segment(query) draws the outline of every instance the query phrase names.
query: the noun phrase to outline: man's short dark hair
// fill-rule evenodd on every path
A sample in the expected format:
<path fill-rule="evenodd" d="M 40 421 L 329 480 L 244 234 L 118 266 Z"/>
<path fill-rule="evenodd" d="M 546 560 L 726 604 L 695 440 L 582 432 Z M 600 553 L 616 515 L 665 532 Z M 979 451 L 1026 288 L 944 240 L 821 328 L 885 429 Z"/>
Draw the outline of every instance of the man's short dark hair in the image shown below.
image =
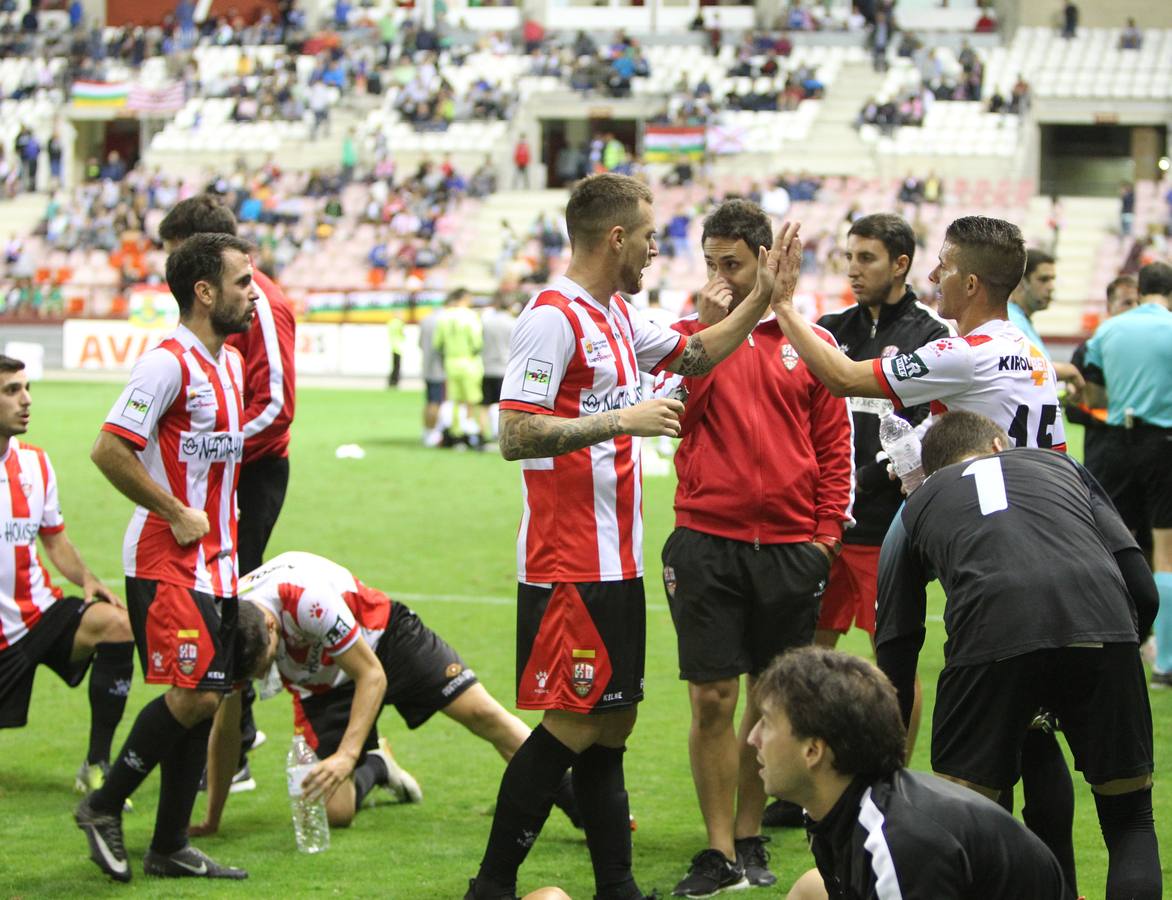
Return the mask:
<path fill-rule="evenodd" d="M 1120 287 L 1127 286 L 1138 287 L 1137 278 L 1131 275 L 1120 275 L 1114 279 L 1107 285 L 1106 292 L 1106 297 L 1109 304 L 1114 301 L 1114 296 Z"/>
<path fill-rule="evenodd" d="M 465 287 L 456 287 L 447 294 L 444 301 L 445 305 L 451 305 L 461 300 L 470 293 Z"/>
<path fill-rule="evenodd" d="M 783 710 L 798 738 L 820 738 L 834 753 L 833 767 L 842 774 L 875 777 L 889 774 L 905 764 L 906 734 L 894 688 L 883 673 L 866 660 L 838 651 L 813 646 L 791 649 L 776 658 L 758 679 L 755 691 L 759 705 Z"/>
<path fill-rule="evenodd" d="M 159 224 L 159 237 L 165 242 L 181 242 L 196 234 L 213 233 L 233 235 L 237 234 L 237 222 L 233 213 L 216 195 L 205 193 L 184 200 L 175 205 Z"/>
<path fill-rule="evenodd" d="M 1023 279 L 1028 278 L 1038 267 L 1042 265 L 1055 263 L 1055 257 L 1051 254 L 1043 250 L 1036 248 L 1029 248 L 1026 252 L 1026 259 L 1025 268 L 1023 274 Z"/>
<path fill-rule="evenodd" d="M 248 255 L 253 249 L 249 243 L 233 235 L 222 233 L 198 233 L 185 240 L 166 258 L 166 281 L 178 304 L 181 316 L 186 316 L 192 309 L 195 301 L 194 286 L 201 281 L 206 281 L 219 288 L 223 273 L 223 254 L 225 250 L 236 250 Z"/>
<path fill-rule="evenodd" d="M 925 475 L 930 475 L 940 469 L 973 455 L 988 453 L 994 439 L 999 439 L 1005 448 L 1013 446 L 1005 431 L 992 420 L 974 412 L 957 410 L 944 414 L 929 428 L 922 441 L 921 462 Z"/>
<path fill-rule="evenodd" d="M 860 217 L 852 225 L 848 232 L 848 237 L 853 236 L 878 240 L 883 244 L 892 263 L 900 256 L 905 254 L 908 258 L 908 268 L 909 272 L 914 257 L 916 245 L 914 231 L 904 218 L 895 214 L 877 213 Z"/>
<path fill-rule="evenodd" d="M 0 354 L 0 373 L 10 373 L 20 371 L 24 369 L 25 365 L 23 361 L 4 355 Z"/>
<path fill-rule="evenodd" d="M 976 275 L 986 287 L 992 300 L 1003 303 L 1022 280 L 1026 262 L 1026 248 L 1020 229 L 1008 221 L 982 216 L 969 216 L 956 219 L 947 228 L 944 239 L 958 248 L 960 269 L 965 274 Z"/>
<path fill-rule="evenodd" d="M 771 220 L 760 206 L 753 202 L 741 199 L 731 199 L 724 202 L 705 218 L 703 225 L 701 244 L 711 238 L 744 241 L 756 257 L 759 247 L 771 248 L 773 236 Z"/>
<path fill-rule="evenodd" d="M 1162 262 L 1153 262 L 1141 268 L 1138 274 L 1138 291 L 1141 297 L 1156 294 L 1162 295 L 1166 298 L 1172 298 L 1172 266 Z"/>
<path fill-rule="evenodd" d="M 651 204 L 653 197 L 647 186 L 632 177 L 608 173 L 602 173 L 584 178 L 575 188 L 566 206 L 566 221 L 571 247 L 582 246 L 589 248 L 595 246 L 615 225 L 630 230 L 636 222 L 640 200 Z"/>
<path fill-rule="evenodd" d="M 251 678 L 259 666 L 268 648 L 268 631 L 266 618 L 259 606 L 251 601 L 239 601 L 238 608 L 235 641 L 235 671 L 239 679 Z"/>

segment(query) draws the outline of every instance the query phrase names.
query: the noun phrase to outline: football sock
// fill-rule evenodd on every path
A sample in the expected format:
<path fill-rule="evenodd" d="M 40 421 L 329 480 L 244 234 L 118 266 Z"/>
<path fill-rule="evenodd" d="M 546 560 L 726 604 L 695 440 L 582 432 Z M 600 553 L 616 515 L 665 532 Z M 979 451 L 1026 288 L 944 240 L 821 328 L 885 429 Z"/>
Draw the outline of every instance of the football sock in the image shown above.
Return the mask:
<path fill-rule="evenodd" d="M 582 828 L 581 816 L 573 789 L 571 772 L 567 771 L 563 776 L 554 796 L 554 803 L 570 820 L 575 827 Z"/>
<path fill-rule="evenodd" d="M 114 733 L 123 716 L 133 675 L 133 642 L 98 643 L 94 657 L 88 687 L 91 718 L 87 762 L 92 764 L 109 761 Z"/>
<path fill-rule="evenodd" d="M 176 741 L 169 752 L 161 761 L 161 784 L 154 832 L 150 847 L 160 854 L 171 854 L 187 845 L 187 828 L 197 793 L 201 774 L 206 763 L 208 739 L 212 723 L 210 718 L 193 726 L 181 740 Z"/>
<path fill-rule="evenodd" d="M 476 880 L 487 887 L 510 890 L 515 886 L 517 873 L 548 817 L 555 793 L 567 769 L 574 765 L 577 755 L 539 724 L 510 760 L 502 778 L 488 844 Z"/>
<path fill-rule="evenodd" d="M 1039 729 L 1030 729 L 1023 742 L 1021 753 L 1021 771 L 1023 802 L 1022 817 L 1027 827 L 1045 843 L 1057 858 L 1069 886 L 1074 890 L 1077 884 L 1073 842 L 1074 794 L 1070 773 L 1056 738 L 1052 733 Z"/>
<path fill-rule="evenodd" d="M 172 714 L 166 704 L 164 696 L 158 696 L 141 709 L 121 750 L 113 764 L 103 787 L 90 796 L 90 804 L 97 810 L 115 814 L 121 813 L 125 799 L 131 795 L 160 761 L 188 731 Z"/>
<path fill-rule="evenodd" d="M 1155 661 L 1155 670 L 1164 673 L 1172 672 L 1172 572 L 1155 572 L 1154 574 L 1160 601 L 1159 611 L 1155 619 L 1154 628 L 1157 645 L 1157 653 Z"/>
<path fill-rule="evenodd" d="M 387 784 L 389 775 L 382 757 L 374 754 L 367 754 L 362 762 L 355 770 L 353 776 L 355 787 L 355 808 L 361 806 L 363 800 L 376 785 Z"/>
<path fill-rule="evenodd" d="M 1152 805 L 1152 792 L 1150 788 L 1114 796 L 1106 796 L 1095 792 L 1094 797 L 1101 828 L 1109 856 L 1106 890 L 1106 900 L 1158 900 L 1162 895 L 1162 879 Z"/>
<path fill-rule="evenodd" d="M 624 748 L 612 748 L 595 744 L 580 754 L 573 766 L 573 785 L 585 831 L 595 877 L 597 899 L 642 898 L 632 874 L 632 850 L 628 795 L 625 789 L 623 762 Z"/>

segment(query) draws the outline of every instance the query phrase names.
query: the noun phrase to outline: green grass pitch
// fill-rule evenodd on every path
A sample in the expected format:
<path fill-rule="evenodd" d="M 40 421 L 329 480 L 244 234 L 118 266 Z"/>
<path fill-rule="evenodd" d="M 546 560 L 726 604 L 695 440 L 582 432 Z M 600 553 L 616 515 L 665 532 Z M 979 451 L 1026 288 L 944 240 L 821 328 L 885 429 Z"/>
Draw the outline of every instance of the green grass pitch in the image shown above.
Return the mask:
<path fill-rule="evenodd" d="M 270 741 L 251 758 L 258 790 L 231 798 L 221 835 L 198 842 L 215 857 L 251 871 L 244 883 L 164 882 L 143 877 L 140 862 L 150 838 L 159 780 L 153 775 L 134 797 L 137 809 L 123 820 L 135 879 L 128 887 L 107 881 L 87 859 L 86 842 L 71 820 L 73 775 L 84 754 L 89 713 L 84 689 L 70 691 L 44 669 L 37 681 L 28 728 L 0 732 L 0 897 L 208 896 L 273 897 L 344 896 L 447 900 L 461 897 L 483 851 L 502 764 L 491 749 L 442 716 L 409 733 L 392 709 L 380 718 L 402 764 L 418 777 L 426 795 L 419 806 L 384 805 L 363 812 L 349 831 L 335 831 L 329 852 L 312 858 L 295 853 L 282 771 L 292 729 L 290 704 L 286 695 L 257 705 L 257 719 Z M 519 468 L 494 455 L 423 450 L 418 441 L 420 394 L 306 389 L 299 395 L 289 496 L 268 553 L 300 548 L 330 557 L 351 568 L 364 580 L 409 603 L 470 662 L 489 691 L 511 707 L 514 663 L 514 541 L 519 512 Z M 705 838 L 689 774 L 686 743 L 689 716 L 685 688 L 676 677 L 674 632 L 656 576 L 658 553 L 672 523 L 673 478 L 646 478 L 645 501 L 648 595 L 647 697 L 627 755 L 628 788 L 639 828 L 633 836 L 636 873 L 642 886 L 668 894 Z M 56 466 L 70 535 L 93 569 L 121 593 L 120 547 L 130 508 L 88 461 L 88 449 L 119 388 L 113 384 L 45 382 L 36 386 L 30 441 L 48 449 Z M 593 886 L 584 840 L 556 810 L 521 873 L 521 889 L 559 883 L 575 898 L 590 898 Z M 1089 791 L 1077 778 L 1076 842 L 1082 894 L 1103 896 L 1106 861 Z M 928 768 L 927 732 L 943 637 L 937 589 L 921 669 L 926 695 L 924 726 L 912 765 Z M 771 850 L 780 885 L 760 896 L 782 896 L 794 878 L 813 863 L 799 831 L 775 832 Z M 1152 694 L 1158 760 L 1172 745 L 1172 691 Z M 115 750 L 141 705 L 158 692 L 136 680 Z M 1156 780 L 1157 828 L 1168 837 L 1172 788 Z M 334 448 L 355 442 L 367 450 L 364 460 L 335 459 Z M 841 646 L 854 652 L 867 652 L 866 636 L 855 631 Z M 1165 879 L 1172 844 L 1165 839 Z"/>

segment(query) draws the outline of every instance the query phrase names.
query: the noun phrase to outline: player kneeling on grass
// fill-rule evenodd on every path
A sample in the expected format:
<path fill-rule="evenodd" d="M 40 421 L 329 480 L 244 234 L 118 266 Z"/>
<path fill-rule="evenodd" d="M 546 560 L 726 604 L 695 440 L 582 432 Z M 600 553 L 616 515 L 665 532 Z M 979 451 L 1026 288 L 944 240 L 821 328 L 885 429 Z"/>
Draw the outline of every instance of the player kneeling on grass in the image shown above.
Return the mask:
<path fill-rule="evenodd" d="M 295 724 L 322 760 L 306 779 L 305 788 L 310 798 L 325 798 L 330 825 L 348 827 L 365 796 L 376 786 L 386 787 L 402 801 L 419 801 L 423 795 L 412 777 L 395 764 L 385 740 L 380 740 L 374 726 L 383 705 L 394 705 L 411 729 L 420 726 L 439 710 L 492 744 L 506 761 L 529 736 L 529 727 L 498 704 L 452 647 L 426 626 L 412 610 L 358 581 L 347 569 L 322 557 L 302 552 L 285 552 L 240 580 L 241 619 L 260 613 L 268 629 L 268 648 L 252 676 L 261 679 L 275 662 L 283 683 L 294 696 Z M 238 751 L 238 722 L 213 729 L 207 820 L 191 830 L 194 835 L 217 831 Z M 567 775 L 558 794 L 558 804 L 576 824 L 577 813 Z"/>
<path fill-rule="evenodd" d="M 1059 863 L 1043 842 L 992 800 L 935 776 L 904 769 L 906 734 L 894 687 L 872 663 L 837 651 L 811 647 L 790 650 L 778 657 L 756 681 L 756 699 L 762 714 L 748 741 L 756 750 L 766 793 L 803 806 L 816 868 L 801 877 L 788 895 L 789 900 L 824 900 L 828 898 L 993 898 L 1000 900 L 1066 900 L 1068 893 Z"/>
<path fill-rule="evenodd" d="M 87 568 L 79 552 L 66 535 L 54 470 L 46 452 L 16 438 L 28 431 L 32 401 L 29 382 L 23 362 L 0 354 L 0 521 L 4 527 L 4 540 L 0 546 L 0 729 L 22 727 L 26 724 L 36 670 L 41 664 L 50 668 L 72 688 L 80 684 L 93 660 L 89 689 L 91 720 L 88 754 L 77 775 L 77 788 L 88 792 L 101 786 L 108 770 L 112 737 L 125 709 L 133 668 L 133 644 L 128 615 L 120 600 Z M 38 537 L 49 559 L 66 578 L 81 588 L 84 597 L 66 597 L 52 583 L 37 551 Z"/>

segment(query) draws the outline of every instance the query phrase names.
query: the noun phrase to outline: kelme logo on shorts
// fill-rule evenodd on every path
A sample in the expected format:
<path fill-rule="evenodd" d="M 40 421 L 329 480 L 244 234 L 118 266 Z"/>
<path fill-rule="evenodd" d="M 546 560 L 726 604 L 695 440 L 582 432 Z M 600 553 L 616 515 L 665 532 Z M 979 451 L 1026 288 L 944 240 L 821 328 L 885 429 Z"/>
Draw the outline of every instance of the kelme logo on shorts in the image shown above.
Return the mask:
<path fill-rule="evenodd" d="M 929 370 L 920 357 L 915 352 L 894 357 L 892 361 L 892 370 L 895 377 L 900 380 L 906 380 L 927 374 Z"/>

